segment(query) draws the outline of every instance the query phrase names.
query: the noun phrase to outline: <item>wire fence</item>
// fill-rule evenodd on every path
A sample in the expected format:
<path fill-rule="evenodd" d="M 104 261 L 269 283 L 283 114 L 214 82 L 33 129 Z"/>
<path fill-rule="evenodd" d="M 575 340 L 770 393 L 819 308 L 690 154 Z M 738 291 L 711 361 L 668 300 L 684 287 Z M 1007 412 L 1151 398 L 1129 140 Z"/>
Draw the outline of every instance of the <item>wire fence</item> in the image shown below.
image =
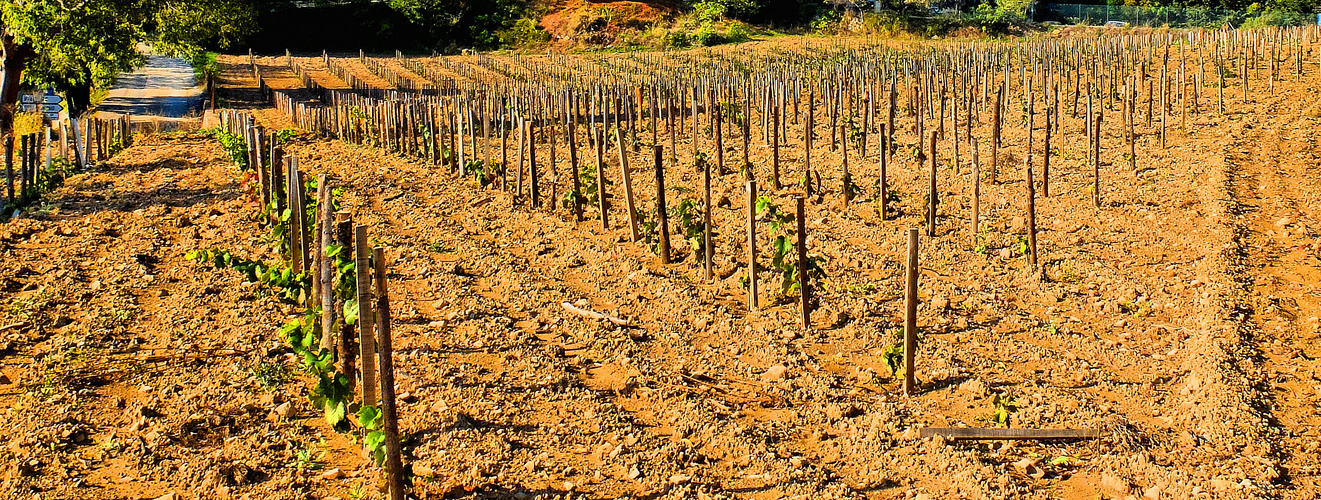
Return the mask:
<path fill-rule="evenodd" d="M 1275 25 L 1300 25 L 1315 22 L 1321 24 L 1321 15 L 1306 13 L 1290 13 L 1274 11 L 1266 13 L 1250 13 L 1243 11 L 1195 7 L 1145 7 L 1114 5 L 1099 5 L 1047 3 L 1036 7 L 1036 20 L 1040 22 L 1051 22 L 1074 25 L 1103 25 L 1114 22 L 1120 22 L 1135 26 L 1208 27 L 1239 26 L 1251 19 L 1270 16 L 1268 23 Z"/>

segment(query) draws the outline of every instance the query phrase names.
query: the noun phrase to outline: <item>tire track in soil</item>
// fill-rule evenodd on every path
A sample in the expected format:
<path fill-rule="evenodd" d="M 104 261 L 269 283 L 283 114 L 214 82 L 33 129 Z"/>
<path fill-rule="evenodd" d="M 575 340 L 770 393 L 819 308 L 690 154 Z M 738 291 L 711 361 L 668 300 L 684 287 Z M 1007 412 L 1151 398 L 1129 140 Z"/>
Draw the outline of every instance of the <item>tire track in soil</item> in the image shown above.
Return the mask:
<path fill-rule="evenodd" d="M 1226 148 L 1229 190 L 1236 208 L 1235 239 L 1238 246 L 1237 264 L 1230 269 L 1244 298 L 1235 310 L 1245 339 L 1253 340 L 1256 356 L 1247 362 L 1261 362 L 1263 378 L 1254 382 L 1269 404 L 1271 452 L 1280 461 L 1279 498 L 1315 498 L 1321 475 L 1318 469 L 1318 425 L 1317 398 L 1321 391 L 1321 352 L 1314 344 L 1318 336 L 1318 318 L 1321 314 L 1321 260 L 1317 251 L 1321 246 L 1321 197 L 1305 182 L 1321 177 L 1314 131 L 1321 109 L 1313 102 L 1304 113 L 1289 114 L 1290 118 L 1258 127 L 1244 126 L 1244 136 Z"/>

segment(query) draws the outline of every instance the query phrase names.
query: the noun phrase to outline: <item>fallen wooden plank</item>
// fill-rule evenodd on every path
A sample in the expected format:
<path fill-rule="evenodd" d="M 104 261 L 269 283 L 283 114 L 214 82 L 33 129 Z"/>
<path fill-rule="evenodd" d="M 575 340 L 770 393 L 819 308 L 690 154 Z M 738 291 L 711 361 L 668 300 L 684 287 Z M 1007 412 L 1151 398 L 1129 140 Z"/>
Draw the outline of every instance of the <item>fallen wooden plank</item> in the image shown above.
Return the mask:
<path fill-rule="evenodd" d="M 1044 440 L 1067 439 L 1093 439 L 1102 436 L 1099 429 L 1036 429 L 1014 428 L 940 428 L 930 427 L 920 429 L 920 437 L 940 436 L 954 440 Z"/>
<path fill-rule="evenodd" d="M 20 322 L 2 326 L 0 326 L 0 333 L 6 332 L 10 330 L 28 327 L 29 323 L 25 321 Z"/>
<path fill-rule="evenodd" d="M 628 325 L 628 321 L 623 319 L 586 309 L 577 307 L 568 302 L 562 302 L 562 307 L 569 311 L 579 315 L 596 319 L 606 320 L 617 325 L 624 326 Z"/>

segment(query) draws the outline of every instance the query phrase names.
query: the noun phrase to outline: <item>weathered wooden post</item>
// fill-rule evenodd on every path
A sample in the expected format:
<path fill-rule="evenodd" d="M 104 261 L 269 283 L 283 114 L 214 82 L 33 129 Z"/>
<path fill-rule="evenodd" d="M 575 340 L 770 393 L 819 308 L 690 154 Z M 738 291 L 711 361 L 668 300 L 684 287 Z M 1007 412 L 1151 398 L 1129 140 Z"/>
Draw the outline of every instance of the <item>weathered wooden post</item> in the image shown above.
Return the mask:
<path fill-rule="evenodd" d="M 531 201 L 531 206 L 535 208 L 540 206 L 540 187 L 537 168 L 536 153 L 535 129 L 533 127 L 533 120 L 528 120 L 526 125 L 527 131 L 528 162 L 529 184 L 529 193 Z M 489 141 L 486 146 L 488 157 L 489 155 Z M 488 159 L 486 168 L 489 168 L 490 163 Z"/>
<path fill-rule="evenodd" d="M 918 246 L 919 242 L 918 229 L 908 229 L 908 256 L 906 270 L 905 305 L 904 349 L 904 373 L 903 390 L 905 395 L 912 396 L 916 393 L 915 370 L 915 353 L 917 346 L 917 310 L 918 300 L 917 295 L 919 266 L 918 255 Z"/>
<path fill-rule="evenodd" d="M 880 161 L 879 186 L 880 194 L 880 213 L 882 221 L 886 220 L 888 212 L 888 198 L 889 198 L 887 169 L 889 156 L 890 140 L 890 131 L 885 124 L 881 124 L 878 136 L 880 143 L 879 147 Z"/>
<path fill-rule="evenodd" d="M 15 205 L 15 194 L 13 161 L 14 145 L 14 138 L 11 134 L 4 138 L 3 152 L 5 161 L 7 192 L 7 204 L 11 206 Z"/>
<path fill-rule="evenodd" d="M 653 148 L 656 180 L 657 200 L 657 211 L 659 234 L 658 248 L 662 264 L 670 264 L 670 240 L 668 228 L 668 218 L 666 205 L 663 160 L 663 147 L 656 144 Z"/>
<path fill-rule="evenodd" d="M 710 281 L 713 276 L 713 244 L 711 234 L 711 214 L 713 205 L 711 195 L 711 168 L 708 161 L 702 158 L 701 163 L 704 185 L 703 225 L 704 279 Z"/>
<path fill-rule="evenodd" d="M 572 200 L 572 208 L 576 222 L 583 222 L 583 198 L 576 142 L 576 115 L 571 115 L 566 113 L 566 134 L 567 136 L 572 187 L 573 191 L 571 196 Z"/>
<path fill-rule="evenodd" d="M 806 250 L 805 205 L 805 199 L 802 195 L 795 198 L 796 203 L 798 268 L 800 291 L 800 303 L 803 329 L 807 331 L 811 329 L 810 317 L 811 309 L 810 303 L 811 297 L 811 291 Z"/>
<path fill-rule="evenodd" d="M 376 288 L 377 335 L 379 343 L 381 393 L 383 420 L 383 431 L 385 435 L 386 463 L 390 500 L 404 500 L 402 457 L 400 447 L 398 416 L 393 372 L 391 318 L 389 305 L 383 249 L 375 246 L 373 254 Z"/>
<path fill-rule="evenodd" d="M 327 174 L 323 173 L 318 176 L 318 186 L 317 247 L 314 251 L 317 258 L 317 270 L 320 286 L 317 297 L 322 310 L 321 321 L 321 348 L 333 352 L 336 345 L 334 324 L 335 320 L 334 298 L 335 284 L 333 280 L 331 259 L 325 255 L 327 249 L 333 242 L 332 219 L 333 192 L 329 187 Z"/>
<path fill-rule="evenodd" d="M 26 203 L 28 201 L 28 187 L 30 174 L 29 171 L 29 163 L 30 159 L 29 146 L 30 139 L 29 135 L 25 134 L 20 136 L 20 147 L 19 158 L 20 162 L 19 175 L 19 203 Z"/>
<path fill-rule="evenodd" d="M 747 181 L 747 217 L 748 239 L 748 301 L 750 311 L 758 310 L 758 284 L 756 264 L 757 253 L 756 248 L 756 202 L 757 196 L 756 179 Z"/>
<path fill-rule="evenodd" d="M 1031 163 L 1027 163 L 1027 215 L 1029 258 L 1030 265 L 1035 269 L 1038 262 L 1036 234 L 1035 203 L 1036 192 L 1035 189 L 1035 182 Z"/>
<path fill-rule="evenodd" d="M 937 188 L 937 151 L 936 151 L 938 132 L 932 131 L 930 138 L 930 178 L 927 223 L 928 224 L 927 231 L 929 237 L 936 237 L 936 223 L 938 199 Z"/>
<path fill-rule="evenodd" d="M 599 130 L 594 130 L 596 141 L 597 178 L 596 176 L 598 204 L 600 215 L 601 226 L 603 230 L 609 230 L 606 180 L 604 159 L 603 154 L 603 132 Z"/>
<path fill-rule="evenodd" d="M 1096 113 L 1094 121 L 1092 142 L 1093 180 L 1093 199 L 1095 207 L 1100 207 L 1100 190 L 1099 175 L 1100 157 L 1099 159 L 1102 113 Z"/>
<path fill-rule="evenodd" d="M 979 156 L 979 144 L 976 140 L 971 142 L 972 150 L 973 175 L 972 198 L 972 229 L 974 249 L 979 242 L 980 238 L 980 180 L 981 174 Z"/>
<path fill-rule="evenodd" d="M 1050 160 L 1052 155 L 1051 148 L 1052 126 L 1052 118 L 1050 113 L 1047 113 L 1046 116 L 1044 144 L 1043 163 L 1042 195 L 1049 198 Z"/>
<path fill-rule="evenodd" d="M 363 405 L 377 405 L 376 381 L 376 349 L 374 335 L 374 308 L 372 304 L 370 252 L 371 248 L 367 238 L 367 226 L 357 224 L 354 228 L 354 239 L 357 291 L 360 370 L 359 377 Z"/>
<path fill-rule="evenodd" d="M 616 141 L 619 154 L 621 173 L 626 204 L 629 227 L 631 232 L 632 241 L 636 242 L 641 239 L 637 217 L 637 213 L 631 183 L 631 176 L 628 165 L 626 148 L 624 144 L 622 131 L 617 126 L 616 131 Z"/>

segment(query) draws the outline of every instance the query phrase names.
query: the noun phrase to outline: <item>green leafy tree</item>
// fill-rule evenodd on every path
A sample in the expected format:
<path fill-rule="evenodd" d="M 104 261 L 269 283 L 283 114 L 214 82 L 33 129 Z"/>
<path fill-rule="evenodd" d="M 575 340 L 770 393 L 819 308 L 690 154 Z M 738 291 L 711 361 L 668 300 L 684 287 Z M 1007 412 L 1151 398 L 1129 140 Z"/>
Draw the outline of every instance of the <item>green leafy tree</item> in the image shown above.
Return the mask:
<path fill-rule="evenodd" d="M 255 11 L 250 0 L 4 0 L 0 5 L 0 55 L 3 59 L 3 76 L 0 80 L 0 133 L 10 133 L 20 85 L 52 86 L 69 93 L 72 109 L 85 109 L 92 85 L 107 85 L 119 72 L 129 70 L 144 60 L 138 48 L 141 43 L 152 43 L 159 52 L 190 56 L 206 48 L 228 48 L 255 29 Z"/>
<path fill-rule="evenodd" d="M 401 13 L 411 22 L 425 27 L 430 32 L 429 37 L 437 46 L 432 48 L 444 49 L 443 43 L 449 46 L 471 46 L 481 48 L 498 47 L 501 43 L 500 33 L 513 27 L 519 18 L 530 15 L 528 0 L 389 0 L 390 7 Z"/>

